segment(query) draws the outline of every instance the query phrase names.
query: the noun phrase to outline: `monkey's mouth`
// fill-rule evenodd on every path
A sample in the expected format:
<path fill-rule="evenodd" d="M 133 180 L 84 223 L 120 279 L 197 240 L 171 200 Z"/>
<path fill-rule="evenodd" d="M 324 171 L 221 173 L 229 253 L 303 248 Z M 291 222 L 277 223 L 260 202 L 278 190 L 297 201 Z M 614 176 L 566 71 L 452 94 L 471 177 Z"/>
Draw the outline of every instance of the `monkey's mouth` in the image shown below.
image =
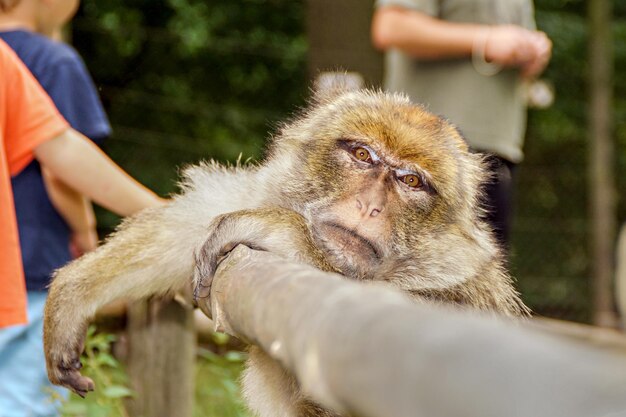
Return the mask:
<path fill-rule="evenodd" d="M 338 251 L 343 253 L 348 252 L 356 255 L 370 261 L 378 261 L 381 257 L 381 252 L 373 242 L 353 230 L 334 222 L 325 222 L 320 224 L 320 231 L 326 247 L 331 250 Z"/>

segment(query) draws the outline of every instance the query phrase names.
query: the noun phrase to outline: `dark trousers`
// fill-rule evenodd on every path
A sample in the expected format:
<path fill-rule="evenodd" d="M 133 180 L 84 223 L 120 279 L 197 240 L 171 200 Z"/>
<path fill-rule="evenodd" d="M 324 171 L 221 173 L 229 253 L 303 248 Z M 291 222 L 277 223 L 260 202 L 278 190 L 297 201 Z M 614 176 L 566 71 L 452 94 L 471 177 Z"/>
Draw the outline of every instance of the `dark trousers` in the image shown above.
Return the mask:
<path fill-rule="evenodd" d="M 484 186 L 484 194 L 483 205 L 487 212 L 484 218 L 492 228 L 497 241 L 504 250 L 508 252 L 511 225 L 512 211 L 512 203 L 514 191 L 514 176 L 516 169 L 516 164 L 494 155 L 489 155 L 487 159 L 489 170 L 493 176 Z"/>

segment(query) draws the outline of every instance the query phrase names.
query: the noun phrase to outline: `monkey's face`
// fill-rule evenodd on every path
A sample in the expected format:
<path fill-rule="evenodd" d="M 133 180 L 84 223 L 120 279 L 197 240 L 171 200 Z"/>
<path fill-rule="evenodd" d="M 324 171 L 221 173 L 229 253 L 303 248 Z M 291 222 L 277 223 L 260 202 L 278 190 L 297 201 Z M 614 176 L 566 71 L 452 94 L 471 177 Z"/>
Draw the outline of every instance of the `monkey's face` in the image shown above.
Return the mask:
<path fill-rule="evenodd" d="M 430 173 L 416 163 L 408 163 L 385 149 L 378 140 L 358 135 L 342 135 L 334 141 L 327 157 L 334 166 L 334 174 L 327 184 L 327 198 L 324 203 L 311 206 L 310 218 L 316 238 L 341 270 L 351 276 L 366 277 L 379 266 L 383 260 L 393 255 L 391 249 L 402 243 L 402 233 L 411 223 L 419 221 L 419 213 L 431 212 L 436 200 L 436 193 L 430 178 Z"/>
<path fill-rule="evenodd" d="M 475 211 L 476 190 L 482 173 L 479 160 L 468 153 L 467 146 L 454 127 L 442 119 L 396 95 L 349 93 L 329 101 L 307 113 L 304 118 L 296 122 L 294 128 L 286 127 L 278 145 L 294 149 L 297 163 L 286 178 L 291 201 L 296 193 L 301 206 L 297 208 L 311 223 L 314 236 L 336 267 L 349 276 L 364 278 L 371 276 L 384 264 L 410 257 L 413 262 L 420 256 L 421 243 L 440 229 L 467 219 L 469 210 Z"/>

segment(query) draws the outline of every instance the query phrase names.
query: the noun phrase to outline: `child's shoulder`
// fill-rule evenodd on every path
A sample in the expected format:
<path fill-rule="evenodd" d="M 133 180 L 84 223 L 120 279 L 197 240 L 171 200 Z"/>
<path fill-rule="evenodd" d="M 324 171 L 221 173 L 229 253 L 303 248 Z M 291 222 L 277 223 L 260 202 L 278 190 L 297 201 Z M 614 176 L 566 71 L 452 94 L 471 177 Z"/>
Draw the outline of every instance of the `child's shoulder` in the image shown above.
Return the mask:
<path fill-rule="evenodd" d="M 82 59 L 74 48 L 62 42 L 55 41 L 37 33 L 25 30 L 17 30 L 13 31 L 0 32 L 0 36 L 17 54 L 32 72 L 43 71 L 64 64 L 82 63 Z"/>

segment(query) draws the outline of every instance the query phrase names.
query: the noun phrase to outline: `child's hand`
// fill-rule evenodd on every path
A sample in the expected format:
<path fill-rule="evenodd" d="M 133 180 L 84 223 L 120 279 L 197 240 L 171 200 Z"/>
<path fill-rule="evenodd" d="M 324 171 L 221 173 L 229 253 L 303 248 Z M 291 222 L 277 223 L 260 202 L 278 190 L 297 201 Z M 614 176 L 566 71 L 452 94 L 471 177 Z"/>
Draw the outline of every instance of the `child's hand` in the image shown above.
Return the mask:
<path fill-rule="evenodd" d="M 70 246 L 70 250 L 73 257 L 77 258 L 88 252 L 92 251 L 96 249 L 98 245 L 98 236 L 95 228 L 90 228 L 83 231 L 73 232 L 71 239 Z"/>

